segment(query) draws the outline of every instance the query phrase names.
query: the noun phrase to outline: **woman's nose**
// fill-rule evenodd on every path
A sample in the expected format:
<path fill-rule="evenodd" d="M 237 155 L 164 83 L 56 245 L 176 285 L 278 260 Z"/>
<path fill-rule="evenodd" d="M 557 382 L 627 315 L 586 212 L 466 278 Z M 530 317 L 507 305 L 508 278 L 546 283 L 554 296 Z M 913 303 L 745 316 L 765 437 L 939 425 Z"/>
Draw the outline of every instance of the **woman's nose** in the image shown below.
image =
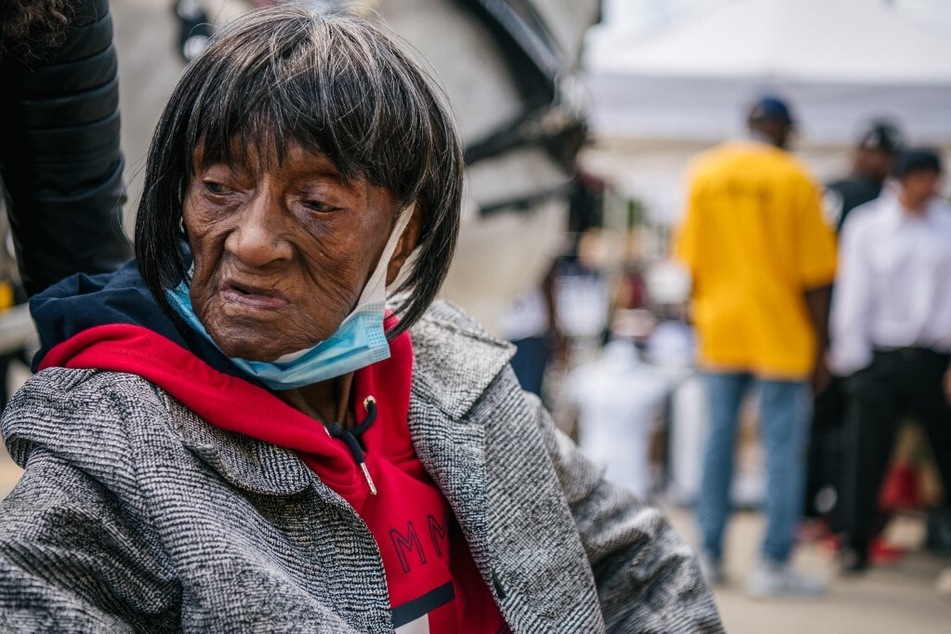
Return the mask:
<path fill-rule="evenodd" d="M 237 224 L 227 237 L 225 245 L 226 250 L 248 266 L 262 267 L 272 263 L 292 258 L 292 246 L 289 242 L 285 225 L 287 221 L 279 199 L 265 192 L 259 192 L 252 197 L 237 218 Z"/>

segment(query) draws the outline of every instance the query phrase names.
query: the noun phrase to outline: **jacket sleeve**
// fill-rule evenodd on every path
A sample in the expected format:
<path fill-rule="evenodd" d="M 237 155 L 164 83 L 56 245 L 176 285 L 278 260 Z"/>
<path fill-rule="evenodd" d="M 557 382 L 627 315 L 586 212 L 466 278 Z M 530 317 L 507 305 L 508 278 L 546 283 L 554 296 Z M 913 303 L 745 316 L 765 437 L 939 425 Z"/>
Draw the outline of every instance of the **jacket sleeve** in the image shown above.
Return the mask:
<path fill-rule="evenodd" d="M 25 470 L 17 486 L 0 504 L 0 631 L 48 631 L 93 632 L 178 630 L 182 592 L 164 544 L 152 527 L 151 509 L 145 502 L 136 467 L 136 454 L 124 423 L 138 402 L 94 378 L 103 376 L 94 370 L 75 371 L 58 368 L 36 375 L 11 400 L 2 419 L 4 440 L 11 457 Z"/>
<path fill-rule="evenodd" d="M 601 470 L 584 457 L 572 441 L 555 428 L 546 410 L 537 403 L 537 421 L 592 566 L 607 632 L 650 632 L 654 633 L 721 632 L 722 628 L 712 594 L 703 577 L 695 554 L 676 533 L 663 513 L 628 492 L 604 481 Z"/>
<path fill-rule="evenodd" d="M 122 503 L 87 474 L 44 451 L 33 452 L 20 483 L 0 505 L 0 628 L 4 631 L 64 631 L 79 632 L 176 631 L 181 592 L 156 549 L 156 542 L 138 528 L 142 525 Z"/>
<path fill-rule="evenodd" d="M 16 248 L 21 279 L 28 294 L 32 295 L 76 272 L 96 273 L 115 270 L 131 256 L 131 248 L 122 228 L 123 162 L 120 150 L 117 64 L 107 0 L 82 0 L 76 3 L 73 23 L 60 47 L 38 59 L 23 60 L 7 53 L 0 60 L 0 176 L 7 194 L 6 204 Z"/>

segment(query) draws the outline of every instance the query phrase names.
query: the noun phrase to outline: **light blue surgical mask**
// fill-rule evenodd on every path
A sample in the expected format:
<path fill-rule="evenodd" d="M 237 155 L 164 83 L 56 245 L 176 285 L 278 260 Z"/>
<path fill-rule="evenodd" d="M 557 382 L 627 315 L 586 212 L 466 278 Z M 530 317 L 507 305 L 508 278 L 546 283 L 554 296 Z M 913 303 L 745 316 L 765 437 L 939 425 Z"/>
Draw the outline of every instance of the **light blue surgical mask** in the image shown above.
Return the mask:
<path fill-rule="evenodd" d="M 255 361 L 238 358 L 230 359 L 239 369 L 276 391 L 294 389 L 344 375 L 388 358 L 390 351 L 384 328 L 386 292 L 386 275 L 390 260 L 413 212 L 413 205 L 402 212 L 371 276 L 367 282 L 354 310 L 347 316 L 333 335 L 310 348 L 284 355 L 272 362 Z M 197 332 L 217 346 L 194 311 L 190 299 L 189 279 L 165 293 L 172 308 Z"/>

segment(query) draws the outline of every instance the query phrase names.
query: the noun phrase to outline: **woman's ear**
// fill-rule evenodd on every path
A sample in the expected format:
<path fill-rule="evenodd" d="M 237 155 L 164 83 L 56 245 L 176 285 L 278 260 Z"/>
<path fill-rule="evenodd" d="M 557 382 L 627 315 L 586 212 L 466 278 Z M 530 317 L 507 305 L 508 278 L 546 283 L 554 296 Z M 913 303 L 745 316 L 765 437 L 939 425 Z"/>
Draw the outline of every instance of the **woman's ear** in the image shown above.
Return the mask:
<path fill-rule="evenodd" d="M 417 245 L 421 229 L 421 217 L 420 206 L 414 202 L 412 206 L 411 216 L 398 242 L 394 252 L 389 262 L 386 279 L 386 286 L 390 286 L 395 281 L 406 261 Z"/>

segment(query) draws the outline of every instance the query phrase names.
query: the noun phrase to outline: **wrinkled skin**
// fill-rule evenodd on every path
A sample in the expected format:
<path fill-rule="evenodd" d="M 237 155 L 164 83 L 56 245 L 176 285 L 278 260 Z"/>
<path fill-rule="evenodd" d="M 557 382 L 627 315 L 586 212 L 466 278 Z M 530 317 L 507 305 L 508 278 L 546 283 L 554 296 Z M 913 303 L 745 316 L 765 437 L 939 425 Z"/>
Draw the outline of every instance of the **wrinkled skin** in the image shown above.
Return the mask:
<path fill-rule="evenodd" d="M 391 192 L 361 178 L 345 181 L 327 157 L 310 153 L 292 144 L 284 161 L 278 161 L 273 151 L 262 161 L 252 155 L 251 170 L 224 164 L 203 164 L 200 149 L 196 154 L 196 173 L 188 184 L 183 205 L 183 220 L 195 263 L 190 296 L 195 311 L 210 335 L 227 356 L 269 362 L 285 354 L 308 348 L 332 335 L 356 303 L 388 239 L 399 211 Z M 418 233 L 418 217 L 414 215 L 398 244 L 387 271 L 387 283 L 392 283 L 415 244 Z"/>

